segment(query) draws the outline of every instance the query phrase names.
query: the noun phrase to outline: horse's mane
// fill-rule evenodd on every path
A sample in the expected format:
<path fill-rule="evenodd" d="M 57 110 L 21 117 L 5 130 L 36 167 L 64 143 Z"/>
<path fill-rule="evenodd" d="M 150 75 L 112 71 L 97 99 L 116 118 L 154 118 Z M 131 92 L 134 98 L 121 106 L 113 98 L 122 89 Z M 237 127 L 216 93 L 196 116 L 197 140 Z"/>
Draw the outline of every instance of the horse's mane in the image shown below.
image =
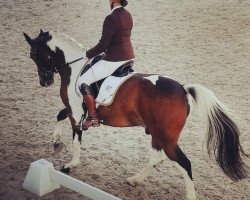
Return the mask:
<path fill-rule="evenodd" d="M 51 31 L 50 34 L 53 36 L 51 37 L 55 36 L 67 42 L 67 41 L 71 43 L 73 45 L 81 50 L 85 50 L 83 46 L 73 38 L 68 35 L 64 33 L 60 33 L 55 31 Z"/>

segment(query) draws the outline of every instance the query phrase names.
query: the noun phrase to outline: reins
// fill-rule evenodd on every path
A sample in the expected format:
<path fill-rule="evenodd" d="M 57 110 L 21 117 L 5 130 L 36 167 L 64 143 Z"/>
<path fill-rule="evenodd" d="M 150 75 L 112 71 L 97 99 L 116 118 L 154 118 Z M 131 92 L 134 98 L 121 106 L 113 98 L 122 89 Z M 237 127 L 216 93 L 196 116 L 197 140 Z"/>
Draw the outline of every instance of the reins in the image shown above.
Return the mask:
<path fill-rule="evenodd" d="M 75 60 L 71 61 L 73 62 L 68 62 L 63 65 L 62 67 L 66 67 L 70 65 L 83 59 L 83 57 L 79 58 Z M 58 71 L 58 70 L 55 66 L 55 73 L 59 72 Z"/>
<path fill-rule="evenodd" d="M 82 57 L 80 58 L 79 58 L 71 62 L 65 64 L 65 65 L 69 65 L 79 61 L 83 59 L 83 57 Z"/>

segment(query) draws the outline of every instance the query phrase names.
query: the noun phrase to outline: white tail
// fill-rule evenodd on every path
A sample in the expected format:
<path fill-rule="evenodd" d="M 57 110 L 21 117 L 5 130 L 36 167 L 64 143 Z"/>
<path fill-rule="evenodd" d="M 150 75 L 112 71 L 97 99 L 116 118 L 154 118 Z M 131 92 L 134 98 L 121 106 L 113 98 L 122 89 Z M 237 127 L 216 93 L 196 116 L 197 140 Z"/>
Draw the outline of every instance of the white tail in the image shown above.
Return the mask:
<path fill-rule="evenodd" d="M 202 86 L 195 84 L 184 86 L 185 90 L 193 97 L 201 113 L 199 113 L 204 115 L 207 122 L 207 147 L 209 155 L 212 151 L 217 162 L 227 176 L 234 180 L 238 180 L 247 177 L 247 171 L 241 157 L 241 153 L 245 155 L 240 144 L 239 139 L 239 131 L 238 127 L 234 121 L 230 112 L 228 108 L 224 104 L 219 101 L 212 91 Z"/>

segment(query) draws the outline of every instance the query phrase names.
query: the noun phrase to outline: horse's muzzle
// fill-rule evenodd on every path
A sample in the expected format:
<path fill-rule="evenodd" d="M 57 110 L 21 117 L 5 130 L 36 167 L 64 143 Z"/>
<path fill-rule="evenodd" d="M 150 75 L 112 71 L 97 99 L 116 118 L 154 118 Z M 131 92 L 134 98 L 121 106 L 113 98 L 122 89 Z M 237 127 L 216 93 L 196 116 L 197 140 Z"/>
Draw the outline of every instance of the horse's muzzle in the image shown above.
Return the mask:
<path fill-rule="evenodd" d="M 46 81 L 40 80 L 40 85 L 43 87 L 47 87 L 51 86 L 54 82 L 54 80 L 48 80 Z"/>

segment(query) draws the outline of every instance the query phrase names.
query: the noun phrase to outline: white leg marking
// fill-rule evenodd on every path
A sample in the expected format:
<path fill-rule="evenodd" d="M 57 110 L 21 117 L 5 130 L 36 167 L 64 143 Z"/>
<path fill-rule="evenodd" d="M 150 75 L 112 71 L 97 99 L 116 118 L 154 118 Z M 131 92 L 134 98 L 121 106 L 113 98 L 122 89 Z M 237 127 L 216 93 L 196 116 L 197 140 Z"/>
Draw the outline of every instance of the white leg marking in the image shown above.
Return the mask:
<path fill-rule="evenodd" d="M 80 165 L 80 152 L 81 148 L 80 143 L 77 138 L 76 136 L 73 142 L 73 156 L 71 162 L 67 164 L 63 167 L 68 168 L 69 168 L 77 166 L 79 163 Z"/>
<path fill-rule="evenodd" d="M 194 186 L 193 182 L 190 178 L 186 170 L 183 168 L 177 163 L 176 164 L 176 165 L 179 170 L 183 176 L 185 184 L 186 194 L 186 199 L 189 200 L 196 200 L 196 198 Z"/>
<path fill-rule="evenodd" d="M 63 122 L 58 122 L 55 127 L 54 132 L 53 130 L 54 143 L 61 143 L 62 131 L 62 127 L 61 123 Z"/>
<path fill-rule="evenodd" d="M 143 183 L 144 179 L 148 177 L 151 173 L 154 168 L 155 167 L 164 160 L 165 156 L 164 152 L 161 150 L 162 151 L 158 151 L 154 149 L 152 149 L 151 152 L 150 159 L 148 163 L 145 168 L 141 169 L 143 170 L 136 175 L 128 178 L 127 177 L 127 181 L 130 185 L 135 186 Z"/>

